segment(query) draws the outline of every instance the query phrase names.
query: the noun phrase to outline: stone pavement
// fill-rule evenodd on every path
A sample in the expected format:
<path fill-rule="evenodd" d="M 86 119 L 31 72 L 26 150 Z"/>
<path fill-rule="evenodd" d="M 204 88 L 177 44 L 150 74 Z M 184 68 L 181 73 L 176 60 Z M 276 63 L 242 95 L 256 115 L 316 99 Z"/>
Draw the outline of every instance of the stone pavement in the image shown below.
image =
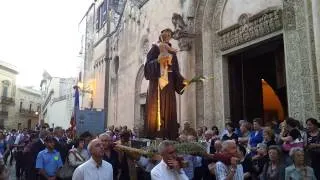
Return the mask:
<path fill-rule="evenodd" d="M 14 161 L 12 166 L 7 165 L 7 168 L 9 172 L 9 180 L 16 180 L 15 171 L 15 163 Z"/>

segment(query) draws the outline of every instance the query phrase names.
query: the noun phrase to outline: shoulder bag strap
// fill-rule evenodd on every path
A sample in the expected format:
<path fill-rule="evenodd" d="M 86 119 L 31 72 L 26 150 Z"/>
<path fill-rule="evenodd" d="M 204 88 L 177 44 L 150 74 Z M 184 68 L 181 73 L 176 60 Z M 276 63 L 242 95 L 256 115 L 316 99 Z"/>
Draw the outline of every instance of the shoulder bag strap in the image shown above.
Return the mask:
<path fill-rule="evenodd" d="M 76 159 L 81 161 L 85 161 L 85 157 L 84 159 L 78 151 L 70 151 L 72 154 L 73 152 L 73 154 L 76 158 Z"/>

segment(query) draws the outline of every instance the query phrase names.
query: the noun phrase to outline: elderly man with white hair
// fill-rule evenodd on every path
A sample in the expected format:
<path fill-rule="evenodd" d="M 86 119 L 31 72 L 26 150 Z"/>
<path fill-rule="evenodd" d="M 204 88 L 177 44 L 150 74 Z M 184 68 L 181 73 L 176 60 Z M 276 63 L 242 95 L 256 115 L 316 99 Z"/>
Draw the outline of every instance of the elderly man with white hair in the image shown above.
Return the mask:
<path fill-rule="evenodd" d="M 207 130 L 204 134 L 204 143 L 205 141 L 206 149 L 207 153 L 211 154 L 214 153 L 214 140 L 212 140 L 213 134 L 214 134 L 212 130 Z"/>
<path fill-rule="evenodd" d="M 179 162 L 177 161 L 177 157 L 176 150 L 174 146 L 173 142 L 165 140 L 166 141 L 161 142 L 158 148 L 158 150 L 162 158 L 161 162 L 151 170 L 151 179 L 154 180 L 188 180 L 188 178 L 185 173 L 181 167 Z"/>
<path fill-rule="evenodd" d="M 89 160 L 78 167 L 76 169 L 73 175 L 72 180 L 113 180 L 113 169 L 111 164 L 103 160 L 104 150 L 102 141 L 99 139 L 94 139 L 89 143 L 88 148 L 88 149 L 92 156 Z"/>
<path fill-rule="evenodd" d="M 235 159 L 231 159 L 231 165 L 227 166 L 227 165 L 220 161 L 217 162 L 215 167 L 216 171 L 215 173 L 216 177 L 217 180 L 243 180 L 244 178 L 243 168 L 241 164 L 238 164 L 237 160 Z M 231 155 L 236 157 L 238 152 L 237 151 L 237 146 L 234 140 L 227 140 L 222 143 L 222 150 L 223 152 Z"/>

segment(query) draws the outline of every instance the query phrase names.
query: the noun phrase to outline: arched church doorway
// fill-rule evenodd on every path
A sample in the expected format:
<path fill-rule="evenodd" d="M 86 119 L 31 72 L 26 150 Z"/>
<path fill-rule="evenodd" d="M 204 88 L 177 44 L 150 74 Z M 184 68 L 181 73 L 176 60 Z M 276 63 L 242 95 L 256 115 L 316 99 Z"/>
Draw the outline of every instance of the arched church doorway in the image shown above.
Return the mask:
<path fill-rule="evenodd" d="M 235 124 L 242 119 L 250 121 L 257 117 L 260 117 L 264 119 L 264 124 L 270 124 L 273 120 L 282 121 L 288 113 L 285 66 L 284 49 L 283 39 L 281 35 L 277 37 L 258 44 L 253 47 L 249 47 L 247 48 L 227 56 L 229 71 L 229 81 L 230 107 L 231 119 Z"/>
<path fill-rule="evenodd" d="M 144 66 L 142 65 L 139 70 L 137 74 L 135 86 L 135 98 L 134 121 L 134 129 L 135 127 L 138 132 L 140 137 L 144 137 L 146 135 L 144 129 L 145 131 L 146 119 L 146 113 L 145 109 L 146 105 L 146 98 L 148 86 L 148 82 L 144 77 Z"/>

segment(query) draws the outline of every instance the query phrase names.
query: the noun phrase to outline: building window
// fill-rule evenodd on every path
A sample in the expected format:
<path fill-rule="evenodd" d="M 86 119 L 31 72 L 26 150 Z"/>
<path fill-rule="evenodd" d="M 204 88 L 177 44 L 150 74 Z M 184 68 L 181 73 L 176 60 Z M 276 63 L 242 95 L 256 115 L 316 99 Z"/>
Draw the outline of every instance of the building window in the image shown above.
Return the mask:
<path fill-rule="evenodd" d="M 5 86 L 3 88 L 2 96 L 4 97 L 8 97 L 8 88 L 9 87 Z"/>
<path fill-rule="evenodd" d="M 32 108 L 32 104 L 30 104 L 29 107 L 29 113 L 31 113 Z"/>
<path fill-rule="evenodd" d="M 106 22 L 107 16 L 107 3 L 105 1 L 98 7 L 96 17 L 96 29 L 97 31 L 101 29 Z"/>
<path fill-rule="evenodd" d="M 4 127 L 4 119 L 0 119 L 0 128 L 3 129 Z"/>
<path fill-rule="evenodd" d="M 39 104 L 37 107 L 37 111 L 39 114 L 41 110 L 41 106 Z"/>
<path fill-rule="evenodd" d="M 4 97 L 8 97 L 8 88 L 10 84 L 11 83 L 7 80 L 3 80 L 5 81 L 2 81 L 2 88 L 3 86 L 2 91 L 2 96 Z"/>
<path fill-rule="evenodd" d="M 82 82 L 82 72 L 79 72 L 79 74 L 78 81 L 81 82 Z"/>
<path fill-rule="evenodd" d="M 22 100 L 20 103 L 20 107 L 19 112 L 22 112 L 23 104 Z"/>

